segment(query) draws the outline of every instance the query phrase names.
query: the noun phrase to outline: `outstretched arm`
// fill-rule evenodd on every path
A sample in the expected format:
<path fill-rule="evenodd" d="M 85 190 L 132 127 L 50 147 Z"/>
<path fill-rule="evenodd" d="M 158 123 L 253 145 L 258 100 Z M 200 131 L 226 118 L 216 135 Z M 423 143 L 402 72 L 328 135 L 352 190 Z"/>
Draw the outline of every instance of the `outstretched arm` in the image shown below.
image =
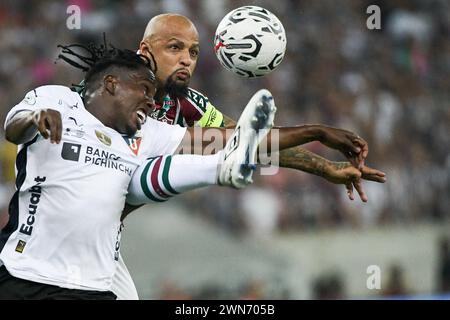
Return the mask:
<path fill-rule="evenodd" d="M 288 127 L 274 127 L 275 130 L 279 130 L 279 149 L 282 150 L 313 141 L 318 141 L 328 147 L 339 151 L 356 167 L 361 169 L 364 164 L 364 160 L 368 154 L 368 146 L 367 142 L 354 133 L 350 131 L 323 125 L 302 125 L 304 126 Z"/>
<path fill-rule="evenodd" d="M 385 173 L 375 169 L 365 166 L 360 159 L 364 159 L 367 156 L 368 150 L 367 144 L 363 141 L 356 140 L 357 144 L 351 147 L 361 148 L 359 153 L 347 154 L 352 162 L 334 162 L 319 156 L 316 154 L 298 146 L 279 151 L 279 163 L 280 167 L 296 169 L 322 177 L 333 183 L 345 185 L 350 199 L 354 200 L 353 191 L 353 187 L 355 188 L 363 201 L 367 201 L 367 197 L 362 188 L 361 179 L 382 183 L 386 182 Z M 334 144 L 330 146 L 335 148 L 339 147 L 348 148 L 348 143 L 353 138 L 361 138 L 351 135 L 352 133 L 344 130 L 331 128 L 332 130 L 325 131 L 323 137 L 318 136 L 325 145 Z M 226 127 L 232 127 L 236 124 L 232 119 L 224 115 L 224 123 Z M 280 132 L 280 141 L 281 135 L 283 128 Z M 357 155 L 359 161 L 354 157 Z"/>
<path fill-rule="evenodd" d="M 346 158 L 356 167 L 363 169 L 364 161 L 368 154 L 368 147 L 367 142 L 354 133 L 350 131 L 323 125 L 300 125 L 302 126 L 288 127 L 274 127 L 267 137 L 267 140 L 263 140 L 261 144 L 267 143 L 268 149 L 269 151 L 271 146 L 272 132 L 278 129 L 279 141 L 279 150 L 284 150 L 292 147 L 296 147 L 303 144 L 314 141 L 318 141 L 330 148 L 338 150 L 343 153 Z M 235 126 L 235 122 L 229 117 L 224 115 L 224 124 L 226 128 L 231 128 Z M 296 149 L 300 151 L 305 149 Z"/>
<path fill-rule="evenodd" d="M 338 162 L 330 161 L 298 146 L 280 151 L 279 160 L 280 158 L 280 167 L 290 168 L 299 170 L 313 174 L 324 178 L 328 181 L 337 184 L 345 184 L 350 200 L 354 200 L 353 191 L 353 187 L 356 189 L 362 201 L 366 202 L 368 199 L 362 187 L 361 179 L 363 179 L 383 183 L 386 181 L 385 174 L 379 170 L 373 169 L 364 165 L 361 171 L 356 168 L 349 162 Z"/>

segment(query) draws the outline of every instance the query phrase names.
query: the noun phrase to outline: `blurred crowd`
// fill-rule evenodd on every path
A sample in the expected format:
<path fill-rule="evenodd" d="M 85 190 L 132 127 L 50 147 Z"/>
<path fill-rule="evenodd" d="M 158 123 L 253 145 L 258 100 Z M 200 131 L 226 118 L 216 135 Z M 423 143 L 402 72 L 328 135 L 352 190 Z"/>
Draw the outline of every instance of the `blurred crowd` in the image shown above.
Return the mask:
<path fill-rule="evenodd" d="M 410 299 L 425 299 L 450 300 L 450 238 L 444 235 L 436 239 L 435 245 L 437 249 L 436 265 L 431 292 L 421 295 L 412 288 L 415 283 L 405 266 L 398 261 L 393 260 L 382 273 L 383 277 L 379 284 L 378 290 L 373 290 L 369 295 L 353 296 L 348 293 L 346 276 L 337 268 L 332 268 L 313 277 L 308 285 L 310 294 L 308 299 L 320 300 L 365 299 L 393 299 L 397 300 Z M 180 284 L 167 278 L 160 281 L 157 298 L 167 300 L 194 299 L 227 299 L 250 300 L 279 299 L 293 299 L 286 283 L 278 279 L 270 278 L 251 278 L 237 287 L 214 283 L 208 283 L 198 288 L 183 288 Z"/>
<path fill-rule="evenodd" d="M 445 0 L 417 1 L 402 0 L 370 1 L 353 0 L 343 1 L 258 1 L 253 3 L 266 7 L 280 18 L 287 32 L 288 48 L 283 63 L 272 75 L 256 80 L 241 79 L 220 67 L 212 49 L 212 40 L 217 23 L 230 10 L 249 2 L 238 0 L 197 1 L 165 0 L 94 1 L 90 0 L 59 1 L 49 0 L 36 2 L 6 0 L 0 3 L 0 112 L 2 120 L 10 108 L 20 101 L 28 90 L 43 84 L 73 84 L 81 80 L 82 74 L 60 61 L 55 63 L 58 52 L 57 45 L 100 40 L 105 31 L 109 41 L 119 47 L 136 48 L 149 19 L 160 12 L 179 12 L 192 19 L 200 32 L 202 54 L 191 86 L 206 94 L 215 106 L 231 117 L 237 118 L 243 105 L 255 90 L 264 86 L 272 91 L 278 106 L 276 125 L 293 125 L 309 123 L 321 123 L 355 131 L 369 142 L 370 150 L 367 164 L 387 173 L 388 182 L 383 185 L 365 182 L 364 187 L 369 197 L 368 204 L 347 200 L 344 186 L 333 185 L 318 177 L 290 170 L 282 170 L 276 175 L 257 178 L 254 186 L 243 191 L 211 189 L 190 193 L 175 200 L 234 232 L 251 232 L 262 235 L 278 232 L 343 227 L 361 227 L 390 223 L 413 223 L 417 221 L 443 221 L 448 219 L 450 211 L 450 133 L 450 3 Z M 5 211 L 13 190 L 15 147 L 3 141 L 0 147 L 1 168 L 0 207 Z M 381 10 L 381 30 L 369 30 L 365 24 L 369 14 L 365 11 L 370 4 L 377 4 Z M 65 11 L 71 3 L 81 8 L 81 30 L 69 30 L 65 23 L 71 14 Z M 305 147 L 332 160 L 344 159 L 336 152 L 328 150 L 317 142 Z M 0 223 L 6 220 L 3 214 Z"/>

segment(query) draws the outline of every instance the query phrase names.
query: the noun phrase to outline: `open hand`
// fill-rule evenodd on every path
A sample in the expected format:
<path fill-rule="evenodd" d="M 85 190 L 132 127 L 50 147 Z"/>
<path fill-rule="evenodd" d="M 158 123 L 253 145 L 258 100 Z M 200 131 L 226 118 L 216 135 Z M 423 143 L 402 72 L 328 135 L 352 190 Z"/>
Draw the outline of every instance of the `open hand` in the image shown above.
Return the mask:
<path fill-rule="evenodd" d="M 386 180 L 386 174 L 376 169 L 371 168 L 364 165 L 360 171 L 348 162 L 331 162 L 326 168 L 324 178 L 333 183 L 338 184 L 344 184 L 347 190 L 347 194 L 350 200 L 354 200 L 353 187 L 357 191 L 360 197 L 363 202 L 367 202 L 368 198 L 363 189 L 362 184 L 362 179 L 376 182 L 380 183 L 384 183 Z"/>

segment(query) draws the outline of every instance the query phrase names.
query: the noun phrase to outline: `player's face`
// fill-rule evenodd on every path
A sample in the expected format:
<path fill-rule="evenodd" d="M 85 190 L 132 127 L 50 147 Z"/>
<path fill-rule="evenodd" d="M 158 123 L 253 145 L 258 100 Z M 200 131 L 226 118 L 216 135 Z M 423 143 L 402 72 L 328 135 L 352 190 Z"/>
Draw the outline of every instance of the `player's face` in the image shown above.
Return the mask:
<path fill-rule="evenodd" d="M 117 93 L 115 101 L 114 129 L 119 132 L 131 136 L 135 134 L 141 127 L 154 107 L 154 96 L 156 91 L 156 87 L 153 81 L 149 78 L 149 73 L 143 72 L 133 73 L 123 76 L 121 80 L 117 82 Z"/>
<path fill-rule="evenodd" d="M 169 83 L 179 87 L 187 87 L 191 77 L 195 69 L 199 55 L 199 43 L 198 34 L 194 26 L 186 26 L 186 24 L 180 25 L 176 23 L 169 23 L 165 29 L 161 31 L 151 39 L 145 39 L 141 45 L 141 53 L 150 58 L 149 50 L 153 53 L 157 64 L 156 78 L 158 82 L 158 87 L 163 88 Z"/>

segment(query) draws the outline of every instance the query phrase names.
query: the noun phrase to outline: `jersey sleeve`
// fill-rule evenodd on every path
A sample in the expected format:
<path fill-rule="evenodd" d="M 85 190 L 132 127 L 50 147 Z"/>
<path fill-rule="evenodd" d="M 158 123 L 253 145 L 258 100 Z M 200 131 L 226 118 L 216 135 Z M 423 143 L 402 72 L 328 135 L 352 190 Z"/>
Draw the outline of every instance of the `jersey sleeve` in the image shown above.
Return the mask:
<path fill-rule="evenodd" d="M 24 99 L 11 109 L 8 113 L 5 120 L 4 127 L 6 127 L 6 125 L 14 116 L 23 111 L 33 111 L 43 109 L 53 109 L 58 111 L 62 113 L 65 110 L 63 100 L 58 98 L 58 94 L 61 92 L 62 88 L 69 89 L 61 86 L 42 86 L 30 91 L 25 95 Z"/>
<path fill-rule="evenodd" d="M 197 121 L 195 125 L 197 126 L 204 127 L 223 127 L 224 125 L 224 118 L 222 113 L 217 109 L 209 102 L 207 104 L 206 110 L 202 117 Z"/>
<path fill-rule="evenodd" d="M 206 96 L 199 92 L 189 87 L 188 94 L 186 100 L 182 101 L 182 114 L 186 125 L 189 126 L 212 127 L 224 127 L 223 118 L 223 114 L 216 108 L 212 104 Z"/>

